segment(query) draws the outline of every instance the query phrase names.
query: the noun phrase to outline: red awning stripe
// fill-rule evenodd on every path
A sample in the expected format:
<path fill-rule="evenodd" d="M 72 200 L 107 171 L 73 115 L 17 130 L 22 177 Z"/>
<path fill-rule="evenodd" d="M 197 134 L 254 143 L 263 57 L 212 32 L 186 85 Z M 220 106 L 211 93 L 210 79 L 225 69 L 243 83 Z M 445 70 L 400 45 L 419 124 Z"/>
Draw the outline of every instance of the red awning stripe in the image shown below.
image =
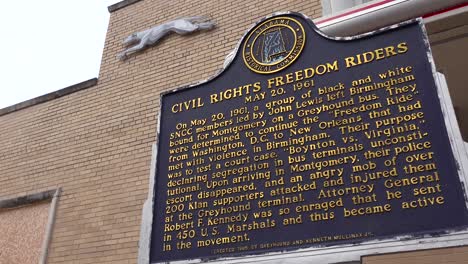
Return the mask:
<path fill-rule="evenodd" d="M 379 2 L 365 6 L 364 7 L 349 11 L 338 15 L 321 20 L 316 22 L 316 24 L 319 24 L 334 20 L 340 18 L 354 14 L 359 12 L 379 6 L 392 2 L 397 1 L 395 0 L 384 0 Z M 433 12 L 423 15 L 423 18 L 426 18 L 437 15 L 454 10 L 468 6 L 468 3 L 463 3 L 451 7 Z"/>
<path fill-rule="evenodd" d="M 317 22 L 316 23 L 316 24 L 320 24 L 325 22 L 333 20 L 356 13 L 372 8 L 378 6 L 391 2 L 396 1 L 397 0 L 383 0 L 383 1 L 368 5 L 361 8 L 360 8 L 335 16 L 324 19 Z"/>
<path fill-rule="evenodd" d="M 440 10 L 430 13 L 427 14 L 423 16 L 423 18 L 427 18 L 433 16 L 448 12 L 454 10 L 468 6 L 468 3 L 461 3 L 463 4 L 455 5 L 455 6 Z"/>

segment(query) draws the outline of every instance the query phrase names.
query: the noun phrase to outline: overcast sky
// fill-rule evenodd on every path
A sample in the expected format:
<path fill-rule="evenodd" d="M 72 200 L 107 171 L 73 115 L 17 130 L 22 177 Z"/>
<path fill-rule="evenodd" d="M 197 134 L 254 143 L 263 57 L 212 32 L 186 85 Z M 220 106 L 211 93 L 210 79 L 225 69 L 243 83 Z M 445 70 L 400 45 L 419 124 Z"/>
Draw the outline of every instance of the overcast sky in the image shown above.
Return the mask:
<path fill-rule="evenodd" d="M 121 0 L 16 0 L 3 3 L 0 13 L 0 31 L 1 35 L 0 48 L 0 77 L 1 84 L 0 109 L 98 76 L 100 63 L 109 19 L 108 6 Z"/>

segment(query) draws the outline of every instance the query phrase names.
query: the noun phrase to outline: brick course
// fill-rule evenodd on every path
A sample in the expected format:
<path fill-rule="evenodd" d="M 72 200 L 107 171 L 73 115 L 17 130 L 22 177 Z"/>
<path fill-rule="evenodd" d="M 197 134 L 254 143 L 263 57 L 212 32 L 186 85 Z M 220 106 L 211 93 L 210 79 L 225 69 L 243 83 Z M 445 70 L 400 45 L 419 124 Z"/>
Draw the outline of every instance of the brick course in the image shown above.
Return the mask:
<path fill-rule="evenodd" d="M 468 263 L 468 252 L 466 247 L 453 247 L 451 248 L 447 248 L 431 250 L 425 250 L 392 254 L 388 254 L 362 257 L 362 264 L 392 264 L 396 263 L 401 264 L 451 264 L 459 263 L 457 264 Z"/>

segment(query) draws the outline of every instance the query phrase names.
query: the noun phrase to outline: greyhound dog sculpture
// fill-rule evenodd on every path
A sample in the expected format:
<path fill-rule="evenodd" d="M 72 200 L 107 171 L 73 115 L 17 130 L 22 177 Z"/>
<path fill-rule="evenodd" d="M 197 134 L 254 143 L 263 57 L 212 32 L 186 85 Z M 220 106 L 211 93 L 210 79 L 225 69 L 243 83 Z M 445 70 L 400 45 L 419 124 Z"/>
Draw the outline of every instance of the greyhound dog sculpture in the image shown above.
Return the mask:
<path fill-rule="evenodd" d="M 198 30 L 209 30 L 215 27 L 215 23 L 208 18 L 203 16 L 196 16 L 183 18 L 178 19 L 155 26 L 151 28 L 140 32 L 134 33 L 127 37 L 122 43 L 126 46 L 136 45 L 127 49 L 118 55 L 119 60 L 125 60 L 129 55 L 142 50 L 156 43 L 163 37 L 169 33 L 174 32 L 178 34 L 183 35 L 194 32 Z"/>

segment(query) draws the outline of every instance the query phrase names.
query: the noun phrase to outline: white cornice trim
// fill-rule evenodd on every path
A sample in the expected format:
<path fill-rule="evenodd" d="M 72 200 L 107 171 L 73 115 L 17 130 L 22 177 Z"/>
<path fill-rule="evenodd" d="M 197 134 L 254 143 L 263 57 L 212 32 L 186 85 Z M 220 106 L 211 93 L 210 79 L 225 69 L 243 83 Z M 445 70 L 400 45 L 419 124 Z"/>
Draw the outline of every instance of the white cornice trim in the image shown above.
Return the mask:
<path fill-rule="evenodd" d="M 324 17 L 314 20 L 317 26 L 328 35 L 335 36 L 348 36 L 355 35 L 360 33 L 367 32 L 403 21 L 453 7 L 465 3 L 465 0 L 391 0 L 381 0 L 379 1 L 373 1 L 366 4 L 358 6 L 330 16 Z M 447 12 L 453 13 L 458 9 Z M 459 9 L 465 9 L 465 7 L 460 7 Z M 437 17 L 442 14 L 434 16 Z"/>

